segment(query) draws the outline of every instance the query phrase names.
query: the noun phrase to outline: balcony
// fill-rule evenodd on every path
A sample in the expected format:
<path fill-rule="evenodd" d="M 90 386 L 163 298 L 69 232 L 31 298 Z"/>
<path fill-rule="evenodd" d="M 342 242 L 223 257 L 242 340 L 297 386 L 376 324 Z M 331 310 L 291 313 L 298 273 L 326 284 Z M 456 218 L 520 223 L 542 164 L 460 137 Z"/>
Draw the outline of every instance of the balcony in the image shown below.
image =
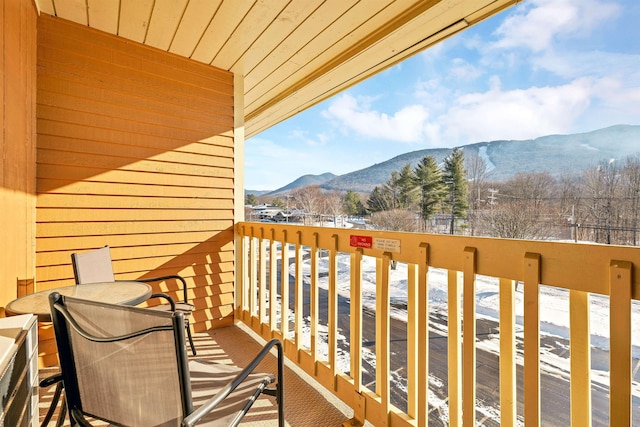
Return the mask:
<path fill-rule="evenodd" d="M 361 425 L 366 422 L 379 426 L 448 425 L 543 425 L 638 425 L 640 419 L 639 331 L 637 317 L 640 313 L 638 279 L 634 276 L 639 248 L 582 244 L 527 241 L 313 227 L 243 222 L 236 225 L 237 267 L 236 317 L 240 324 L 197 334 L 197 345 L 201 356 L 244 364 L 247 345 L 257 345 L 254 339 L 281 338 L 289 361 L 287 419 L 290 425 Z M 563 299 L 568 313 L 568 335 L 548 328 L 556 324 L 546 298 Z M 275 418 L 275 409 L 267 404 L 257 406 L 248 421 L 267 423 Z M 406 275 L 406 296 L 393 295 L 392 264 Z M 489 314 L 483 300 L 493 279 L 497 311 Z M 589 317 L 602 314 L 602 303 L 609 320 L 609 338 L 603 343 L 601 319 Z M 375 277 L 363 277 L 365 260 L 375 263 Z M 446 281 L 446 298 L 441 291 L 434 299 L 435 282 Z M 41 406 L 47 407 L 51 394 L 43 392 Z M 364 283 L 375 283 L 374 296 Z M 405 313 L 401 322 L 396 312 Z"/>

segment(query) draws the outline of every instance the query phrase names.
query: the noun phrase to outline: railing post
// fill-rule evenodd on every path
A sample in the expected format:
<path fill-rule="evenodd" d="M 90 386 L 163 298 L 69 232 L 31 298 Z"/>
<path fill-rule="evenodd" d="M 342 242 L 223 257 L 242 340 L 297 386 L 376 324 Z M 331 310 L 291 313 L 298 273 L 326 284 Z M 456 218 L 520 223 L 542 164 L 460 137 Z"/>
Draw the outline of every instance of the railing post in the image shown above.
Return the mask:
<path fill-rule="evenodd" d="M 416 420 L 418 427 L 423 427 L 427 425 L 428 417 L 429 353 L 429 337 L 428 324 L 429 320 L 428 307 L 428 282 L 427 278 L 429 266 L 428 254 L 429 244 L 420 242 L 418 249 L 420 264 L 409 264 L 407 297 L 408 301 L 408 317 L 407 332 L 408 336 L 407 351 L 408 415 Z"/>
<path fill-rule="evenodd" d="M 540 352 L 539 345 L 540 339 L 539 314 L 540 261 L 540 254 L 526 253 L 524 261 L 524 381 L 524 412 L 525 426 L 540 426 Z"/>
<path fill-rule="evenodd" d="M 476 309 L 475 289 L 476 271 L 476 249 L 468 247 L 464 249 L 464 264 L 463 281 L 464 285 L 463 298 L 463 367 L 463 425 L 468 426 L 474 426 L 476 415 Z"/>
<path fill-rule="evenodd" d="M 362 390 L 362 313 L 363 306 L 362 299 L 362 262 L 363 250 L 358 247 L 350 256 L 350 365 L 351 376 L 353 379 L 355 393 L 358 395 L 355 399 L 357 403 L 353 406 L 354 413 L 352 419 L 346 421 L 343 426 L 347 427 L 364 425 L 366 412 L 365 411 L 365 399 L 361 396 Z"/>
<path fill-rule="evenodd" d="M 631 426 L 631 384 L 632 380 L 631 365 L 631 339 L 632 335 L 631 320 L 632 274 L 632 263 L 625 261 L 612 261 L 610 265 L 610 403 L 610 426 Z"/>

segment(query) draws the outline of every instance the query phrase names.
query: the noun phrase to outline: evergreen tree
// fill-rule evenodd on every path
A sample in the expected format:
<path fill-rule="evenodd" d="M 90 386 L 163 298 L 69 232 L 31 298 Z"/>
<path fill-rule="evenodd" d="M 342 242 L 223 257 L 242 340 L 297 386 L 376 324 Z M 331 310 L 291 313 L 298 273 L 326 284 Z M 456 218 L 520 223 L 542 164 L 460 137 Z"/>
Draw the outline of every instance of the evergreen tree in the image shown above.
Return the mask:
<path fill-rule="evenodd" d="M 404 209 L 410 209 L 415 205 L 416 199 L 416 193 L 415 176 L 410 164 L 406 164 L 400 172 L 397 179 L 398 187 L 398 207 Z"/>
<path fill-rule="evenodd" d="M 468 190 L 466 178 L 466 172 L 464 166 L 464 153 L 459 148 L 455 148 L 449 156 L 444 161 L 444 165 L 443 182 L 446 189 L 446 197 L 444 203 L 447 207 L 448 211 L 451 215 L 450 230 L 450 234 L 454 234 L 455 222 L 456 218 L 465 217 L 468 206 Z"/>
<path fill-rule="evenodd" d="M 367 205 L 370 212 L 379 212 L 388 210 L 392 209 L 392 201 L 389 192 L 383 188 L 376 186 L 372 192 L 371 192 L 367 201 Z"/>
<path fill-rule="evenodd" d="M 356 215 L 363 215 L 365 212 L 365 208 L 360 198 L 359 194 L 352 190 L 348 190 L 345 194 L 343 198 L 343 203 L 344 211 L 346 214 L 351 216 Z"/>
<path fill-rule="evenodd" d="M 385 194 L 388 201 L 388 206 L 386 210 L 399 208 L 400 204 L 400 192 L 401 188 L 400 183 L 400 175 L 397 171 L 393 171 L 390 178 L 387 183 L 383 185 L 382 190 Z"/>
<path fill-rule="evenodd" d="M 441 170 L 433 156 L 425 156 L 416 167 L 414 171 L 414 184 L 419 190 L 419 202 L 420 215 L 426 227 L 427 222 L 438 210 L 445 195 L 445 189 L 443 183 L 443 176 Z"/>
<path fill-rule="evenodd" d="M 256 206 L 258 203 L 257 197 L 253 194 L 246 194 L 245 197 L 245 205 Z"/>

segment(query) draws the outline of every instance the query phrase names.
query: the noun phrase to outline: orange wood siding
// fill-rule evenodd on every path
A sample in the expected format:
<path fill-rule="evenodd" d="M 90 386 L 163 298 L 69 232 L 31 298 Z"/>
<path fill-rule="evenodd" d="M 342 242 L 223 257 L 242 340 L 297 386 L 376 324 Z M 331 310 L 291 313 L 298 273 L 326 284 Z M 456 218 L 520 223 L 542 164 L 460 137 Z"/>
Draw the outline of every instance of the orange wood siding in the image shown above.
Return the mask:
<path fill-rule="evenodd" d="M 38 290 L 73 284 L 70 253 L 110 245 L 117 279 L 131 279 L 179 273 L 187 279 L 191 301 L 197 306 L 192 325 L 198 331 L 233 321 L 234 255 L 233 251 L 234 173 L 233 115 L 233 74 L 75 24 L 42 14 L 38 20 L 37 151 L 37 232 L 36 276 Z M 176 290 L 172 283 L 156 289 L 173 294 Z"/>
<path fill-rule="evenodd" d="M 17 296 L 17 288 L 20 283 L 31 283 L 35 277 L 34 229 L 35 215 L 35 94 L 36 72 L 36 30 L 37 14 L 32 0 L 4 0 L 0 5 L 0 116 L 0 227 L 2 244 L 0 248 L 0 308 Z"/>

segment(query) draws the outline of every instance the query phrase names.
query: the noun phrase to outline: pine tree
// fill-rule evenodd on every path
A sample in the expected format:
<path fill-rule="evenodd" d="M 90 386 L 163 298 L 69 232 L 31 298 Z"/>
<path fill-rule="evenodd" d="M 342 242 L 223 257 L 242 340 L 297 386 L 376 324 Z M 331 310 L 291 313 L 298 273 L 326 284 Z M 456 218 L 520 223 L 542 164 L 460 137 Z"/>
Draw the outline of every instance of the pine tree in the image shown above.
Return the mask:
<path fill-rule="evenodd" d="M 352 190 L 348 190 L 343 197 L 343 201 L 344 209 L 345 213 L 351 216 L 358 215 L 362 215 L 365 213 L 365 209 L 358 193 Z"/>
<path fill-rule="evenodd" d="M 370 212 L 378 212 L 385 211 L 391 209 L 391 203 L 390 196 L 388 192 L 383 188 L 376 186 L 370 194 L 367 203 L 368 208 Z"/>
<path fill-rule="evenodd" d="M 450 227 L 450 234 L 454 234 L 455 222 L 456 218 L 465 217 L 468 206 L 468 189 L 466 179 L 466 172 L 464 166 L 464 153 L 459 148 L 455 148 L 449 156 L 444 161 L 444 166 L 443 181 L 447 195 L 444 203 L 445 203 L 451 216 Z"/>
<path fill-rule="evenodd" d="M 399 189 L 398 196 L 398 208 L 409 209 L 415 205 L 416 200 L 417 190 L 415 183 L 415 176 L 410 164 L 406 164 L 403 168 L 398 176 L 398 185 Z"/>
<path fill-rule="evenodd" d="M 414 184 L 419 190 L 419 202 L 420 215 L 425 225 L 425 230 L 427 221 L 437 212 L 445 195 L 445 189 L 443 183 L 443 176 L 441 170 L 433 156 L 425 156 L 418 164 L 414 171 Z"/>

